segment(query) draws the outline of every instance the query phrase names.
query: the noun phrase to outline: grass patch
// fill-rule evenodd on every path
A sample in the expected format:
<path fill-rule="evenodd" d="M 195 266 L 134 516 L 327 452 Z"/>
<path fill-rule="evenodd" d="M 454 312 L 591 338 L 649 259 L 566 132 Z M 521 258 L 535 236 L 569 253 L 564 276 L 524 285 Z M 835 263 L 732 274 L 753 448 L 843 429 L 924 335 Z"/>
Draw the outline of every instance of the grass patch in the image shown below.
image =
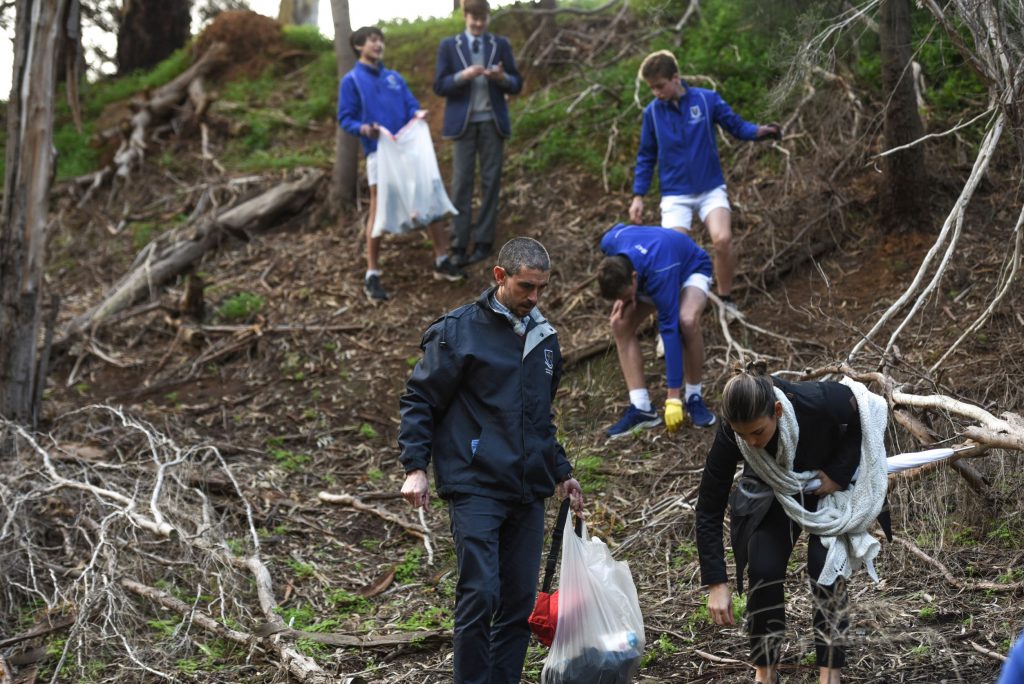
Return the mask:
<path fill-rule="evenodd" d="M 237 321 L 247 319 L 254 314 L 262 310 L 265 303 L 262 297 L 256 294 L 247 292 L 242 292 L 231 296 L 222 302 L 217 310 L 218 316 L 222 319 L 230 321 Z"/>

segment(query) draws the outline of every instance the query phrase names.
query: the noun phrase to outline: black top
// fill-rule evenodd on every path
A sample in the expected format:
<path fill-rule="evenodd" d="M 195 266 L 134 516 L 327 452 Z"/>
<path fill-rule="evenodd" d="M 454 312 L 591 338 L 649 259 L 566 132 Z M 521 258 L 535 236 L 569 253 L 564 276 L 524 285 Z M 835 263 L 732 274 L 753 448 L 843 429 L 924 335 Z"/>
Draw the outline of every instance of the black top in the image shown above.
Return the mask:
<path fill-rule="evenodd" d="M 792 383 L 773 377 L 774 385 L 784 392 L 793 406 L 799 428 L 799 436 L 793 467 L 795 471 L 822 470 L 842 488 L 846 489 L 859 464 L 861 447 L 861 430 L 855 397 L 849 388 L 836 382 L 812 382 Z M 700 485 L 696 513 L 696 531 L 702 583 L 706 585 L 726 582 L 728 578 L 724 554 L 722 530 L 724 515 L 737 465 L 743 458 L 732 429 L 722 420 L 714 442 L 708 454 Z M 778 429 L 765 448 L 768 453 L 774 455 L 778 446 Z M 744 462 L 744 477 L 758 478 L 748 463 Z"/>

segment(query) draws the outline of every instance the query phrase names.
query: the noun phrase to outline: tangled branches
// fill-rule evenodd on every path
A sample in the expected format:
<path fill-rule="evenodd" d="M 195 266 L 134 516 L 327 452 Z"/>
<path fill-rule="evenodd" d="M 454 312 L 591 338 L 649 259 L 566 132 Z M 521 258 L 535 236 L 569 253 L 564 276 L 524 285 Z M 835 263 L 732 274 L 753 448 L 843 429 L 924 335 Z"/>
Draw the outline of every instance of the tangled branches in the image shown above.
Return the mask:
<path fill-rule="evenodd" d="M 244 626 L 262 623 L 286 627 L 278 611 L 270 572 L 261 558 L 261 541 L 253 520 L 253 510 L 227 462 L 217 449 L 207 446 L 183 448 L 152 426 L 107 406 L 90 406 L 66 417 L 68 424 L 86 421 L 99 447 L 53 434 L 44 442 L 6 420 L 2 426 L 13 448 L 12 461 L 4 465 L 21 474 L 0 485 L 3 524 L 0 528 L 0 550 L 6 571 L 4 606 L 36 605 L 49 621 L 63 615 L 68 631 L 54 674 L 81 680 L 117 661 L 121 676 L 149 675 L 171 680 L 170 665 L 204 649 L 195 632 L 203 630 L 220 639 L 220 648 L 249 650 L 249 658 L 264 656 L 302 682 L 326 682 L 331 678 L 310 658 L 278 638 L 260 638 Z M 5 624 L 23 624 L 35 615 L 4 614 Z M 154 628 L 164 637 L 155 643 L 152 635 Z"/>

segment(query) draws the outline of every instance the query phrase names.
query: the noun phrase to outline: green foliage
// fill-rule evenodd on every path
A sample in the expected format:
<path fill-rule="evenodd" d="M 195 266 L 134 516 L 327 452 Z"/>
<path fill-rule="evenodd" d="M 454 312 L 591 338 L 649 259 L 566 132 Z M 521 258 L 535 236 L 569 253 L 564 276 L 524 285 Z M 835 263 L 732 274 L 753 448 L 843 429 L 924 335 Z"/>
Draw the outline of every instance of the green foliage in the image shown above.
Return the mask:
<path fill-rule="evenodd" d="M 573 471 L 573 476 L 580 484 L 585 494 L 593 494 L 604 490 L 605 486 L 606 478 L 598 472 L 603 462 L 601 457 L 597 455 L 581 455 L 575 460 Z"/>
<path fill-rule="evenodd" d="M 650 644 L 641 658 L 641 667 L 645 668 L 654 663 L 660 658 L 664 656 L 670 656 L 674 654 L 678 651 L 678 646 L 671 640 L 667 634 L 662 633 L 657 640 Z"/>
<path fill-rule="evenodd" d="M 314 577 L 317 573 L 314 565 L 294 559 L 287 559 L 286 563 L 298 579 L 306 579 Z"/>
<path fill-rule="evenodd" d="M 678 569 L 697 558 L 697 548 L 695 542 L 691 541 L 678 543 L 675 548 L 672 563 L 673 568 Z"/>
<path fill-rule="evenodd" d="M 221 303 L 217 310 L 218 316 L 223 319 L 233 321 L 248 319 L 252 315 L 262 310 L 264 306 L 264 301 L 262 297 L 254 293 L 244 292 L 240 292 L 230 297 Z"/>
<path fill-rule="evenodd" d="M 182 622 L 181 618 L 176 617 L 172 618 L 151 620 L 147 621 L 147 625 L 164 639 L 173 637 Z"/>
<path fill-rule="evenodd" d="M 359 434 L 365 439 L 374 439 L 379 436 L 377 432 L 373 426 L 366 422 L 363 422 L 359 428 Z"/>
<path fill-rule="evenodd" d="M 935 607 L 931 605 L 925 605 L 920 608 L 918 612 L 919 618 L 926 621 L 931 621 L 935 620 L 937 615 L 937 611 Z"/>
<path fill-rule="evenodd" d="M 368 470 L 367 476 L 371 481 L 376 482 L 380 482 L 384 477 L 384 473 L 379 469 L 374 469 Z M 376 436 L 376 433 L 373 434 Z"/>
<path fill-rule="evenodd" d="M 306 454 L 297 453 L 286 449 L 276 448 L 271 448 L 267 451 L 271 457 L 274 458 L 283 469 L 290 472 L 295 472 L 301 469 L 312 461 L 312 457 Z"/>
<path fill-rule="evenodd" d="M 53 143 L 58 152 L 56 163 L 56 172 L 58 181 L 87 174 L 97 168 L 98 162 L 97 150 L 89 144 L 93 133 L 93 122 L 84 120 L 81 133 L 77 130 L 73 123 L 55 126 Z"/>
<path fill-rule="evenodd" d="M 316 26 L 307 26 L 285 25 L 283 29 L 283 36 L 285 44 L 289 47 L 312 52 L 320 52 L 329 51 L 333 55 L 333 42 L 322 34 Z"/>
<path fill-rule="evenodd" d="M 404 561 L 395 568 L 395 581 L 401 584 L 406 584 L 413 581 L 419 568 L 422 555 L 422 548 L 416 547 L 405 552 Z"/>
<path fill-rule="evenodd" d="M 419 612 L 415 613 L 396 625 L 399 630 L 406 631 L 421 631 L 441 628 L 446 629 L 452 629 L 454 626 L 454 617 L 451 611 L 445 608 L 433 606 Z"/>
<path fill-rule="evenodd" d="M 352 594 L 343 589 L 337 589 L 328 595 L 327 599 L 328 603 L 340 613 L 348 614 L 353 613 L 360 614 L 368 612 L 372 609 L 372 604 L 366 599 L 357 595 Z"/>

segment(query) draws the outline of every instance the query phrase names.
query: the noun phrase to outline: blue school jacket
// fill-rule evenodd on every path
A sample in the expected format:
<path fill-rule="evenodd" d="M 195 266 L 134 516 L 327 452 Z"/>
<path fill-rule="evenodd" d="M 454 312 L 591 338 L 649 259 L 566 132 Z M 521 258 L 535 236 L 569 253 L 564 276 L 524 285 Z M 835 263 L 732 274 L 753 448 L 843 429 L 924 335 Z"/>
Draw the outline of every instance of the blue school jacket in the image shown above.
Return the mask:
<path fill-rule="evenodd" d="M 685 195 L 702 193 L 725 184 L 717 148 L 714 125 L 719 124 L 733 136 L 742 140 L 756 140 L 758 125 L 746 121 L 736 114 L 718 93 L 706 89 L 691 87 L 684 83 L 685 91 L 678 105 L 656 99 L 646 107 L 643 114 L 640 144 L 636 162 L 633 194 L 643 196 L 650 189 L 655 164 L 659 170 L 660 191 L 662 195 Z"/>
<path fill-rule="evenodd" d="M 339 89 L 337 120 L 344 131 L 358 137 L 367 156 L 377 150 L 377 140 L 360 135 L 359 131 L 361 124 L 380 124 L 394 134 L 413 118 L 420 105 L 399 73 L 382 66 L 375 68 L 358 61 L 354 67 L 342 78 Z"/>
<path fill-rule="evenodd" d="M 455 75 L 472 64 L 471 47 L 465 33 L 461 32 L 454 36 L 446 38 L 439 44 L 433 88 L 436 94 L 446 98 L 442 136 L 447 139 L 459 138 L 464 134 L 469 121 L 471 98 L 471 81 L 456 82 Z M 505 138 L 510 137 L 511 129 L 506 94 L 519 94 L 523 85 L 523 80 L 516 67 L 511 47 L 507 39 L 487 33 L 481 36 L 485 67 L 492 67 L 500 62 L 509 78 L 503 83 L 488 82 L 488 88 L 494 120 L 499 134 Z"/>

